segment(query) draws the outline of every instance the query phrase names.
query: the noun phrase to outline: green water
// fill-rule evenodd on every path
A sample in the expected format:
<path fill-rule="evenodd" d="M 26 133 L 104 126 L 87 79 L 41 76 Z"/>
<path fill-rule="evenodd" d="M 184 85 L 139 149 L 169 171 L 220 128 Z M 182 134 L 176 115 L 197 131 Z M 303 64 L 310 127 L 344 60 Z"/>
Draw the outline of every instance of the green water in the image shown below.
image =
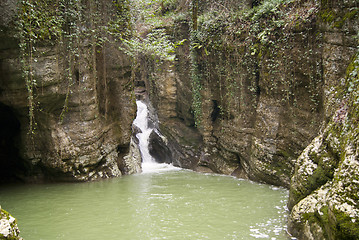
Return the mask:
<path fill-rule="evenodd" d="M 286 211 L 285 206 L 288 195 L 286 190 L 271 186 L 258 184 L 226 176 L 197 173 L 185 170 L 168 171 L 149 173 L 121 177 L 121 178 L 89 183 L 31 185 L 0 187 L 0 205 L 17 218 L 22 237 L 26 240 L 49 240 L 58 239 L 75 240 L 84 239 L 88 240 L 119 239 L 269 239 L 288 239 L 285 232 Z"/>

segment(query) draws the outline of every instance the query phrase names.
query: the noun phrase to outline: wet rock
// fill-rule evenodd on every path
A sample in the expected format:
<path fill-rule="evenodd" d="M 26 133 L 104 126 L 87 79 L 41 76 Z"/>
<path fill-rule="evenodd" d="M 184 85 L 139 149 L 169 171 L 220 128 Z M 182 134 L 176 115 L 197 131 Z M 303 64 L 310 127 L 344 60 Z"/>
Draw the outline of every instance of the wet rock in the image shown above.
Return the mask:
<path fill-rule="evenodd" d="M 142 159 L 139 147 L 138 146 L 138 141 L 137 144 L 134 137 L 132 137 L 131 140 L 129 149 L 129 153 L 124 157 L 124 161 L 123 162 L 120 166 L 122 173 L 127 174 L 132 174 L 139 173 L 142 171 L 141 168 Z"/>
<path fill-rule="evenodd" d="M 132 132 L 133 136 L 132 137 L 133 141 L 137 144 L 139 144 L 139 140 L 136 135 L 139 133 L 142 133 L 141 129 L 134 124 L 132 126 Z"/>
<path fill-rule="evenodd" d="M 161 134 L 158 131 L 154 130 L 150 133 L 149 139 L 149 143 L 148 148 L 149 146 L 149 152 L 151 155 L 156 161 L 156 162 L 163 163 L 172 163 L 172 155 L 171 151 L 167 145 L 168 144 L 168 140 Z"/>
<path fill-rule="evenodd" d="M 168 145 L 167 145 L 171 152 L 172 156 L 172 162 L 174 166 L 190 169 L 194 169 L 196 168 L 200 158 L 202 145 L 202 138 L 200 134 L 193 128 L 188 128 L 183 121 L 179 121 L 176 119 L 167 119 L 168 121 L 160 123 L 161 132 L 166 137 L 168 141 Z"/>

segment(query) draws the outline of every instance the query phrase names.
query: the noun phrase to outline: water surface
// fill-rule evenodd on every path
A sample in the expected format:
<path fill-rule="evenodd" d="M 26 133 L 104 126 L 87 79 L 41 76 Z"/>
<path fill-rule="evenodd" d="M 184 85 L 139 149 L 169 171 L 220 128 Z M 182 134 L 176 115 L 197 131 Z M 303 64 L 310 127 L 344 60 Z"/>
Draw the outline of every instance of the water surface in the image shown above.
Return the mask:
<path fill-rule="evenodd" d="M 177 169 L 169 171 L 156 171 L 96 182 L 86 183 L 31 185 L 0 187 L 0 205 L 17 218 L 22 237 L 26 240 L 47 240 L 60 239 L 73 240 L 84 239 L 88 240 L 119 239 L 267 239 L 288 239 L 285 232 L 287 190 L 266 185 L 259 184 L 226 176 L 196 173 L 191 171 Z"/>

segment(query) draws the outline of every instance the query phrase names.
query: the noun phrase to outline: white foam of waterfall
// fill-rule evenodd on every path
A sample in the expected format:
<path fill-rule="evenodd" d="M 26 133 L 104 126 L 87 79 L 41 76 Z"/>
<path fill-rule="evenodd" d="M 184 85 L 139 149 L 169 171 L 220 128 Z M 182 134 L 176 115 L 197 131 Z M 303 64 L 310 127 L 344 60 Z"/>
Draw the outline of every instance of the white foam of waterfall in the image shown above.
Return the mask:
<path fill-rule="evenodd" d="M 148 145 L 149 147 L 149 137 L 151 133 L 154 129 L 148 126 L 149 118 L 149 113 L 147 105 L 143 102 L 139 100 L 136 101 L 137 107 L 137 114 L 136 118 L 133 123 L 135 125 L 140 129 L 140 133 L 135 134 L 139 141 L 139 148 L 141 153 L 142 159 L 142 171 L 146 173 L 147 172 L 156 172 L 160 171 L 178 169 L 168 164 L 163 163 L 161 164 L 156 162 L 154 158 L 150 155 Z"/>

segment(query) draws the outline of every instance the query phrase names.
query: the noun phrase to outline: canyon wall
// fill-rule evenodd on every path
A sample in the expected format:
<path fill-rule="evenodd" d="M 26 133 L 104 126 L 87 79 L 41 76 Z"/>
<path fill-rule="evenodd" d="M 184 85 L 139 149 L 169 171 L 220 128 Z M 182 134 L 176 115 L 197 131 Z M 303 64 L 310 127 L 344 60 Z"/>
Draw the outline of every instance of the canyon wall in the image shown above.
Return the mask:
<path fill-rule="evenodd" d="M 346 3 L 303 1 L 264 1 L 262 5 L 252 8 L 253 3 L 242 3 L 244 7 L 239 12 L 236 3 L 224 5 L 207 2 L 199 7 L 197 31 L 191 30 L 192 19 L 184 18 L 175 19 L 172 26 L 166 26 L 166 31 L 176 41 L 187 39 L 184 44 L 176 48 L 176 61 L 148 64 L 142 64 L 142 77 L 147 83 L 151 101 L 158 113 L 161 131 L 172 141 L 174 152 L 188 152 L 183 156 L 176 154 L 173 161 L 178 165 L 195 169 L 204 167 L 214 172 L 237 175 L 259 181 L 289 187 L 296 160 L 302 151 L 318 133 L 323 123 L 327 121 L 339 105 L 332 99 L 333 89 L 345 75 L 345 70 L 356 50 L 356 30 L 357 3 L 353 1 Z"/>
<path fill-rule="evenodd" d="M 63 5 L 48 6 L 48 1 L 38 1 L 33 5 L 16 5 L 14 0 L 1 1 L 0 64 L 0 107 L 1 119 L 0 174 L 2 182 L 17 179 L 34 182 L 47 180 L 80 181 L 111 177 L 140 171 L 140 159 L 134 139 L 131 140 L 131 126 L 135 115 L 134 76 L 137 84 L 137 93 L 145 91 L 160 134 L 153 132 L 149 149 L 160 162 L 171 162 L 177 166 L 202 171 L 226 174 L 290 188 L 289 211 L 289 231 L 300 239 L 358 239 L 358 234 L 358 138 L 358 60 L 355 56 L 358 44 L 358 1 L 288 1 L 284 0 L 262 1 L 200 1 L 198 6 L 185 4 L 189 1 L 178 1 L 176 7 L 167 6 L 161 10 L 153 30 L 163 29 L 173 44 L 174 58 L 160 58 L 138 50 L 132 63 L 122 49 L 126 49 L 119 40 L 131 34 L 125 1 L 75 1 L 70 5 L 65 1 L 57 1 Z M 144 36 L 152 31 L 149 27 L 141 25 L 144 30 L 137 35 Z M 31 18 L 39 21 L 28 22 L 28 14 L 33 14 Z M 176 14 L 167 15 L 170 10 Z"/>
<path fill-rule="evenodd" d="M 120 31 L 126 32 L 126 9 L 121 2 L 89 1 L 76 1 L 69 3 L 65 1 L 50 2 L 42 1 L 20 5 L 15 1 L 1 1 L 1 6 L 0 85 L 1 135 L 1 181 L 18 180 L 34 182 L 49 180 L 60 181 L 81 181 L 112 177 L 139 170 L 140 162 L 133 163 L 130 157 L 125 158 L 129 151 L 132 124 L 136 111 L 131 74 L 131 62 L 126 54 L 119 50 L 120 43 L 114 34 Z"/>
<path fill-rule="evenodd" d="M 295 171 L 292 178 L 290 189 L 290 194 L 288 206 L 291 211 L 288 227 L 290 231 L 301 239 L 359 239 L 359 171 L 358 125 L 359 117 L 359 103 L 358 99 L 359 95 L 359 79 L 358 75 L 359 65 L 359 53 L 353 59 L 347 70 L 346 78 L 336 89 L 336 100 L 341 103 L 340 107 L 336 111 L 329 122 L 321 132 L 305 149 L 301 154 L 296 163 Z"/>
<path fill-rule="evenodd" d="M 174 164 L 182 167 L 231 175 L 290 188 L 289 208 L 291 212 L 289 220 L 289 231 L 299 239 L 358 239 L 358 145 L 358 118 L 357 114 L 358 88 L 357 58 L 359 15 L 357 1 L 279 1 L 243 2 L 243 7 L 239 11 L 236 4 L 224 4 L 208 1 L 198 7 L 197 16 L 178 17 L 164 27 L 169 36 L 184 43 L 176 47 L 176 61 L 147 61 L 140 70 L 142 79 L 146 82 L 150 100 L 158 114 L 159 129 L 166 138 L 166 147 L 171 149 Z"/>
<path fill-rule="evenodd" d="M 289 219 L 288 230 L 300 239 L 359 239 L 359 224 L 358 165 L 358 118 L 359 81 L 358 74 L 359 61 L 358 50 L 358 11 L 359 4 L 354 1 L 323 1 L 319 12 L 320 20 L 319 25 L 323 35 L 323 81 L 324 97 L 323 101 L 324 115 L 324 122 L 320 132 L 304 150 L 296 161 L 295 168 L 291 181 L 288 206 L 291 211 Z"/>

